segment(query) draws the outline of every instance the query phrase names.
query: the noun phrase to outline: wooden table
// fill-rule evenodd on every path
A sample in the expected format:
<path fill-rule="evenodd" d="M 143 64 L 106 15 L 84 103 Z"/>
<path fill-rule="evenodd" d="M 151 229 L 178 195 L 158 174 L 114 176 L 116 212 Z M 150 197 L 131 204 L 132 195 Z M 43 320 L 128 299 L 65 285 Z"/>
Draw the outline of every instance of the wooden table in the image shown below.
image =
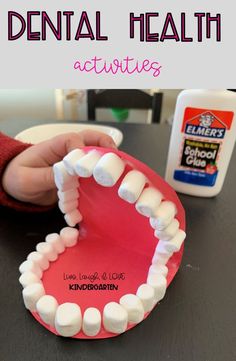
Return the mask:
<path fill-rule="evenodd" d="M 131 361 L 236 361 L 236 223 L 235 219 L 236 205 L 235 187 L 236 181 L 236 152 L 234 152 L 223 190 L 217 197 L 209 199 L 198 198 L 182 195 L 180 197 L 186 210 L 187 220 L 187 236 L 184 257 L 180 270 L 162 302 L 145 321 L 130 331 L 113 339 L 89 341 L 66 339 L 54 336 L 36 322 L 23 306 L 20 286 L 18 282 L 18 266 L 38 242 L 42 241 L 44 235 L 64 226 L 63 217 L 57 209 L 49 214 L 35 215 L 18 214 L 11 210 L 0 208 L 0 273 L 1 277 L 0 290 L 0 361 L 8 361 L 65 360 L 69 361 L 82 360 L 100 361 L 104 360 Z M 168 127 L 157 125 L 118 124 L 117 127 L 124 132 L 124 140 L 121 149 L 133 155 L 147 164 L 160 174 L 164 175 L 170 131 Z M 0 122 L 0 130 L 13 135 L 30 125 L 25 122 Z"/>

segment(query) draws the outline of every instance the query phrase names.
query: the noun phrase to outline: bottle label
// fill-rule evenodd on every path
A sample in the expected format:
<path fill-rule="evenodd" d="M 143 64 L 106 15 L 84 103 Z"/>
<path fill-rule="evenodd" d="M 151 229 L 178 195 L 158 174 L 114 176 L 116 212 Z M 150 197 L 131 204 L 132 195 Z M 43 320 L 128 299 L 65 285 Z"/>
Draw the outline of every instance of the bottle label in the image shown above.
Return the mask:
<path fill-rule="evenodd" d="M 231 127 L 234 114 L 232 111 L 226 111 L 192 108 L 189 107 L 185 109 L 183 122 L 181 131 L 183 135 L 179 166 L 174 172 L 174 178 L 175 180 L 191 184 L 203 186 L 214 186 L 218 175 L 218 163 L 223 140 Z"/>

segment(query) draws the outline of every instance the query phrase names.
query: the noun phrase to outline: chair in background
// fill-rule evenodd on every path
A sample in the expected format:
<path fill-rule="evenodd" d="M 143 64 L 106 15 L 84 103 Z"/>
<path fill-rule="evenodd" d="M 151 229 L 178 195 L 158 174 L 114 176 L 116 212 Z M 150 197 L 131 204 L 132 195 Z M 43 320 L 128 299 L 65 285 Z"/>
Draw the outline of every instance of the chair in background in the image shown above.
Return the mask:
<path fill-rule="evenodd" d="M 152 95 L 146 93 L 141 90 L 131 89 L 111 89 L 109 90 L 102 90 L 98 91 L 92 90 L 88 90 L 87 94 L 88 100 L 88 120 L 92 121 L 96 120 L 96 108 L 118 108 L 133 109 L 152 110 L 151 123 L 159 123 L 160 121 L 162 105 L 163 93 L 155 93 Z"/>

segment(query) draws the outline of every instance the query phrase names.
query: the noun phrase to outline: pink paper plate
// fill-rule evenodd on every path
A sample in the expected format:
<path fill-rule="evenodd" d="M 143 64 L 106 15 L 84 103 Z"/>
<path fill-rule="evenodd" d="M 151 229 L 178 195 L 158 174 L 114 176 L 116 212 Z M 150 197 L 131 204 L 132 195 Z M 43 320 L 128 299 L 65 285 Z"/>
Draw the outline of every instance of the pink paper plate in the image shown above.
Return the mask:
<path fill-rule="evenodd" d="M 95 307 L 99 309 L 101 314 L 106 303 L 113 301 L 118 302 L 121 296 L 128 293 L 135 293 L 140 285 L 146 282 L 148 271 L 158 240 L 154 235 L 154 231 L 149 224 L 149 219 L 139 214 L 133 204 L 129 204 L 118 196 L 118 189 L 124 175 L 131 169 L 136 169 L 144 173 L 150 183 L 162 193 L 165 199 L 174 202 L 177 207 L 177 213 L 176 217 L 180 223 L 180 228 L 185 230 L 185 213 L 179 199 L 173 189 L 157 174 L 143 163 L 127 154 L 118 150 L 92 147 L 84 147 L 85 151 L 96 149 L 105 154 L 112 151 L 125 160 L 127 164 L 124 174 L 114 187 L 104 187 L 97 184 L 93 177 L 87 178 L 80 178 L 78 209 L 84 217 L 79 227 L 80 231 L 79 240 L 76 246 L 69 248 L 54 262 L 50 263 L 49 269 L 44 272 L 42 280 L 46 293 L 55 297 L 59 304 L 66 302 L 73 302 L 79 304 L 83 315 L 86 308 Z M 170 284 L 179 268 L 182 259 L 183 249 L 183 244 L 180 251 L 173 254 L 167 264 L 168 270 L 167 283 Z M 116 336 L 102 328 L 99 334 L 93 338 L 99 339 Z M 32 312 L 33 316 L 46 328 L 57 335 L 56 330 L 43 322 L 36 312 Z M 92 339 L 81 332 L 74 336 L 74 338 L 83 339 Z M 136 324 L 129 324 L 127 330 L 133 328 Z M 79 287 L 74 285 L 78 285 L 84 289 L 75 289 Z M 145 318 L 150 314 L 145 313 Z"/>

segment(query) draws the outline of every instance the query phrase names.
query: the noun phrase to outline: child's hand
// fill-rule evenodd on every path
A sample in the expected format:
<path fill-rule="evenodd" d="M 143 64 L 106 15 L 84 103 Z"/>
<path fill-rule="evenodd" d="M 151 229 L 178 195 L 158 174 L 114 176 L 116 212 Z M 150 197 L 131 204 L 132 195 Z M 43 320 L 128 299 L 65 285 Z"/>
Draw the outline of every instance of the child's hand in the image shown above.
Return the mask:
<path fill-rule="evenodd" d="M 90 145 L 115 148 L 116 146 L 112 138 L 104 133 L 87 130 L 79 133 L 70 133 L 57 136 L 49 140 L 33 146 L 24 151 L 14 158 L 8 165 L 4 173 L 2 180 L 2 184 L 4 189 L 8 194 L 16 199 L 24 202 L 28 202 L 39 205 L 53 205 L 57 200 L 56 186 L 55 186 L 52 168 L 53 164 L 61 160 L 66 154 L 72 150 L 86 145 Z"/>

